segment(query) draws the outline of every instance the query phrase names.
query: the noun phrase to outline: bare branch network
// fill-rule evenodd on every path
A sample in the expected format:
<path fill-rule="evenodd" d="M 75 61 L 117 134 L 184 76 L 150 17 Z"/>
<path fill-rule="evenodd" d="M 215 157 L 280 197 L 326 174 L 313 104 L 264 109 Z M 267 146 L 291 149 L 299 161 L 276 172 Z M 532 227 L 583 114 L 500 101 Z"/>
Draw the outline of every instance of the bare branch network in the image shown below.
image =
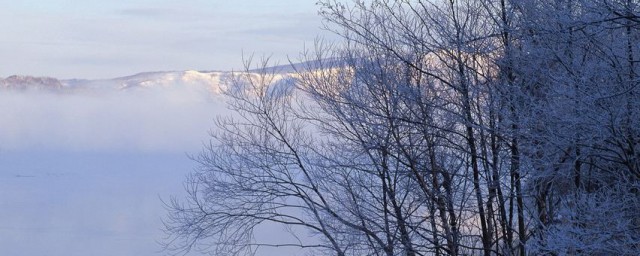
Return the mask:
<path fill-rule="evenodd" d="M 302 55 L 302 64 L 293 65 L 294 73 L 279 72 L 263 60 L 258 68 L 236 73 L 227 91 L 232 117 L 219 118 L 210 143 L 194 159 L 201 166 L 187 181 L 188 198 L 170 200 L 166 222 L 167 250 L 178 253 L 199 250 L 216 255 L 259 255 L 264 247 L 286 248 L 299 254 L 356 255 L 635 255 L 640 251 L 640 93 L 638 85 L 640 42 L 639 4 L 637 0 L 483 0 L 411 1 L 374 0 L 345 3 L 324 0 L 318 3 L 328 28 L 343 37 L 334 45 L 318 41 L 314 50 Z M 279 231 L 280 237 L 258 236 L 266 229 Z"/>

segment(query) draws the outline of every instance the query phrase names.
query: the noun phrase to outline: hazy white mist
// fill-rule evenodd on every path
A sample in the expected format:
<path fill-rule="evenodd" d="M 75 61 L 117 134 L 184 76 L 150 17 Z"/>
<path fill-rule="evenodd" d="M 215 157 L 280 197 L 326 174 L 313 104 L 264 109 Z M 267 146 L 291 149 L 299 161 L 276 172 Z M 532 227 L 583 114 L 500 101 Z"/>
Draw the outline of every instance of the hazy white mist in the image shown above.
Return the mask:
<path fill-rule="evenodd" d="M 172 87 L 168 88 L 155 88 L 132 91 L 108 91 L 77 93 L 19 92 L 8 91 L 0 93 L 0 119 L 3 125 L 0 126 L 0 151 L 60 150 L 72 151 L 162 152 L 176 152 L 187 151 L 199 146 L 212 125 L 215 116 L 225 110 L 223 96 L 207 94 L 204 89 L 185 87 Z"/>
<path fill-rule="evenodd" d="M 186 155 L 198 152 L 206 141 L 216 115 L 226 112 L 223 95 L 213 95 L 205 89 L 178 85 L 173 87 L 151 88 L 137 90 L 64 93 L 1 91 L 0 96 L 0 201 L 0 245 L 3 255 L 24 256 L 40 255 L 55 256 L 122 256 L 163 255 L 157 242 L 163 238 L 161 218 L 166 214 L 160 199 L 183 195 L 182 181 L 195 165 Z"/>

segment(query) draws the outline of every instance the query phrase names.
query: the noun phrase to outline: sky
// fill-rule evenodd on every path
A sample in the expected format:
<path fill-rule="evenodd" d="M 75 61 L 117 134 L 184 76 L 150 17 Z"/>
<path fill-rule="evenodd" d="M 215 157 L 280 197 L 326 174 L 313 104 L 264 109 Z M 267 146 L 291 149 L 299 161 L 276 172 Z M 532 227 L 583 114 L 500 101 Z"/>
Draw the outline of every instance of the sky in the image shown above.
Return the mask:
<path fill-rule="evenodd" d="M 287 57 L 296 58 L 306 45 L 310 45 L 316 37 L 329 34 L 320 28 L 322 24 L 314 0 L 108 0 L 19 0 L 0 0 L 0 30 L 4 34 L 0 40 L 0 76 L 21 75 L 49 76 L 63 79 L 78 78 L 95 79 L 119 77 L 147 71 L 198 70 L 218 70 L 225 71 L 242 69 L 242 55 L 272 56 L 273 60 L 282 64 L 287 64 Z"/>

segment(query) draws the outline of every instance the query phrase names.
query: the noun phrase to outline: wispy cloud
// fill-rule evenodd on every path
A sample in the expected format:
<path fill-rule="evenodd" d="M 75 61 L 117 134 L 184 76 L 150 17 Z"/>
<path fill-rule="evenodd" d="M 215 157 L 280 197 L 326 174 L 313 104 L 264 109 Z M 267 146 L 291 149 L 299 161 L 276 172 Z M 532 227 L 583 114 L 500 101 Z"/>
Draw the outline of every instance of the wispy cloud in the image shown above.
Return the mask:
<path fill-rule="evenodd" d="M 19 74 L 44 75 L 65 78 L 101 78 L 143 71 L 192 69 L 236 70 L 242 66 L 242 52 L 255 52 L 259 54 L 270 54 L 286 63 L 286 55 L 296 55 L 302 50 L 304 42 L 311 42 L 320 31 L 320 19 L 316 15 L 315 5 L 311 2 L 295 0 L 271 1 L 246 0 L 240 1 L 219 1 L 187 0 L 182 2 L 168 1 L 134 0 L 125 2 L 92 0 L 73 6 L 72 11 L 55 7 L 67 4 L 59 0 L 51 0 L 46 6 L 37 8 L 36 1 L 18 8 L 9 6 L 0 10 L 0 30 L 11 36 L 0 41 L 1 58 L 13 61 L 0 63 L 0 76 Z M 112 59 L 121 59 L 127 62 L 119 62 Z"/>
<path fill-rule="evenodd" d="M 130 8 L 117 10 L 116 13 L 120 15 L 137 17 L 154 18 L 171 16 L 175 15 L 176 10 L 173 10 L 165 8 L 144 8 L 141 7 L 137 8 Z"/>

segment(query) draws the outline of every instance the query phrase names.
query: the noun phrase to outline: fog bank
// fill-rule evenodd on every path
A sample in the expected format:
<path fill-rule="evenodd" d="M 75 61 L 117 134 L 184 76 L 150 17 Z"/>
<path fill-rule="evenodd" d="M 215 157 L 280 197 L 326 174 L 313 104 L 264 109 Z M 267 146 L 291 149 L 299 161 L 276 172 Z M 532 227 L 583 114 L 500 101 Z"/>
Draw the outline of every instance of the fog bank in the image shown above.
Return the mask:
<path fill-rule="evenodd" d="M 203 88 L 175 86 L 124 91 L 113 90 L 64 93 L 37 91 L 0 91 L 0 199 L 0 247 L 4 255 L 23 256 L 43 255 L 52 256 L 115 256 L 164 255 L 158 243 L 163 237 L 161 218 L 166 214 L 160 199 L 183 195 L 182 181 L 195 165 L 186 155 L 200 151 L 203 140 L 207 141 L 215 116 L 226 112 L 223 96 L 211 94 Z"/>
<path fill-rule="evenodd" d="M 114 90 L 97 92 L 67 93 L 2 91 L 0 98 L 0 151 L 25 151 L 40 150 L 89 151 L 168 152 L 184 152 L 199 146 L 201 142 L 207 138 L 207 133 L 216 115 L 225 111 L 223 96 L 209 94 L 204 89 L 188 87 L 170 87 L 127 91 L 118 91 Z"/>

